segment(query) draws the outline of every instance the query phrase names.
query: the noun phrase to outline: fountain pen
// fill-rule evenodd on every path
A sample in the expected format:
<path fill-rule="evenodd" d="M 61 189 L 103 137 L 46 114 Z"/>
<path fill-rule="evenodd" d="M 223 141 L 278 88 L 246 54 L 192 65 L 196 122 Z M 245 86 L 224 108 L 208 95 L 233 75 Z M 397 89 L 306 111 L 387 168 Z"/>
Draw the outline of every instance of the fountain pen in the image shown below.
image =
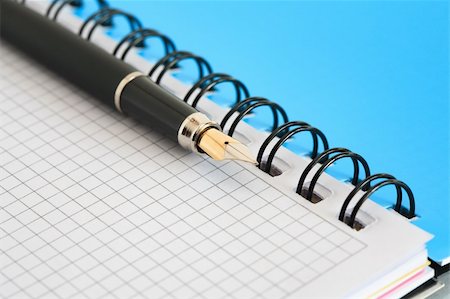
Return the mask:
<path fill-rule="evenodd" d="M 153 82 L 150 78 L 92 43 L 87 41 L 55 22 L 48 19 L 23 5 L 11 0 L 0 0 L 0 37 L 5 40 L 67 80 L 106 104 L 111 106 L 119 112 L 147 125 L 158 129 L 181 146 L 190 151 L 208 155 L 215 160 L 222 160 L 233 159 L 256 163 L 246 146 L 222 132 L 220 126 L 209 118 L 158 85 Z"/>

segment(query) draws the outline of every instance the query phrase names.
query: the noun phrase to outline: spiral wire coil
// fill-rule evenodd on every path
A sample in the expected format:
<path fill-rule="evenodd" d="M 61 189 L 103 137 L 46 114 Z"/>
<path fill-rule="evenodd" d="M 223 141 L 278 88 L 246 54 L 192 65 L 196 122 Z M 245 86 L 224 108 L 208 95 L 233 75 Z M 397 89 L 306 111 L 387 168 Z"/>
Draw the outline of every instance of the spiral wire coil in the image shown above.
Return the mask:
<path fill-rule="evenodd" d="M 338 219 L 352 228 L 356 227 L 358 212 L 365 201 L 373 194 L 383 187 L 391 185 L 395 187 L 397 196 L 393 210 L 406 217 L 411 218 L 415 217 L 415 205 L 414 196 L 410 188 L 403 182 L 388 174 L 383 173 L 371 175 L 369 165 L 363 157 L 345 148 L 329 148 L 329 143 L 324 133 L 320 130 L 303 121 L 289 121 L 286 111 L 278 104 L 265 98 L 252 96 L 244 83 L 227 74 L 221 73 L 214 73 L 212 67 L 208 61 L 202 57 L 187 51 L 179 51 L 171 38 L 153 29 L 144 28 L 140 20 L 133 15 L 119 9 L 111 8 L 105 0 L 97 0 L 98 10 L 85 19 L 78 32 L 80 36 L 90 40 L 96 28 L 100 26 L 106 27 L 113 25 L 113 17 L 122 16 L 127 20 L 130 30 L 117 44 L 112 54 L 124 61 L 132 48 L 146 48 L 145 41 L 150 38 L 155 38 L 161 41 L 164 51 L 164 56 L 158 60 L 147 74 L 155 83 L 160 84 L 164 76 L 171 70 L 179 68 L 180 62 L 191 59 L 197 67 L 198 77 L 182 100 L 195 108 L 201 99 L 210 92 L 214 92 L 219 84 L 231 84 L 235 92 L 235 100 L 234 104 L 222 120 L 220 124 L 222 128 L 228 127 L 227 134 L 232 136 L 240 122 L 255 109 L 259 107 L 268 107 L 272 113 L 273 121 L 271 132 L 263 142 L 257 155 L 258 167 L 263 171 L 273 176 L 281 174 L 274 164 L 275 157 L 281 146 L 295 135 L 305 131 L 312 136 L 313 148 L 309 156 L 311 160 L 300 176 L 296 190 L 298 194 L 314 204 L 321 200 L 314 200 L 316 187 L 319 179 L 326 169 L 341 159 L 351 159 L 353 167 L 353 175 L 350 182 L 354 187 L 345 200 L 341 208 Z M 78 7 L 83 6 L 83 0 L 53 0 L 47 8 L 46 16 L 55 21 L 63 8 L 67 6 Z M 402 189 L 408 194 L 409 206 L 407 210 L 402 207 Z M 351 212 L 347 212 L 352 201 L 357 201 Z M 308 186 L 305 180 L 311 172 L 312 178 Z M 319 140 L 324 151 L 319 152 Z M 272 142 L 276 143 L 269 151 L 268 147 Z M 361 167 L 364 171 L 364 176 L 360 179 Z M 20 3 L 26 4 L 26 0 L 16 0 Z M 265 160 L 265 151 L 269 152 Z M 91 27 L 87 26 L 92 23 Z"/>

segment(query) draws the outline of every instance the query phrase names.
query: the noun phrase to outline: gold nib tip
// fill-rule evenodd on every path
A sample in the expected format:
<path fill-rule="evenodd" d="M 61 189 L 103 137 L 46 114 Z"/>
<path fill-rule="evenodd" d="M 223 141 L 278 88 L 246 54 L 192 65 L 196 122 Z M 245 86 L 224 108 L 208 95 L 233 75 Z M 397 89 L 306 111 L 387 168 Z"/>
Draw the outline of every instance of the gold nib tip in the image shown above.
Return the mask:
<path fill-rule="evenodd" d="M 247 147 L 235 139 L 216 129 L 210 129 L 202 135 L 198 145 L 202 150 L 212 158 L 216 160 L 238 160 L 251 163 L 256 165 L 257 161 L 255 160 Z"/>
<path fill-rule="evenodd" d="M 246 146 L 240 143 L 226 143 L 225 150 L 225 159 L 238 160 L 251 163 L 256 165 L 257 164 L 258 164 L 256 160 L 252 157 L 252 155 L 249 150 Z"/>

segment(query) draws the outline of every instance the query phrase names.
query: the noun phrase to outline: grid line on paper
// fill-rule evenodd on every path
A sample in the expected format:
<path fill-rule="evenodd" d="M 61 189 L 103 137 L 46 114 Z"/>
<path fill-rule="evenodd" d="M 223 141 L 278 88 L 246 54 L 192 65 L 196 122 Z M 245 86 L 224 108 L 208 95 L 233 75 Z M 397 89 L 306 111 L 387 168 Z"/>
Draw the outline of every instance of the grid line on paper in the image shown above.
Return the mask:
<path fill-rule="evenodd" d="M 1 47 L 0 65 L 9 75 L 0 79 L 0 100 L 8 110 L 2 111 L 2 128 L 0 132 L 0 154 L 7 162 L 1 165 L 0 185 L 1 202 L 0 238 L 2 286 L 0 294 L 10 297 L 49 295 L 69 297 L 78 295 L 102 297 L 177 297 L 181 294 L 187 297 L 285 297 L 318 278 L 326 270 L 337 265 L 365 246 L 299 205 L 236 163 L 218 164 L 184 153 L 163 137 L 113 113 L 66 84 L 55 80 L 51 74 L 12 52 L 8 47 Z M 245 183 L 234 180 L 232 176 L 241 176 Z M 53 87 L 42 86 L 43 78 Z M 34 226 L 43 226 L 42 230 L 30 229 Z M 20 78 L 19 82 L 13 82 L 8 78 Z M 26 222 L 34 214 L 35 220 Z M 75 120 L 82 120 L 80 127 Z"/>
<path fill-rule="evenodd" d="M 47 243 L 47 245 L 51 247 L 51 245 Z M 76 291 L 81 292 L 81 290 L 78 290 Z M 60 251 L 59 253 L 61 254 Z M 67 216 L 66 214 L 65 216 Z"/>

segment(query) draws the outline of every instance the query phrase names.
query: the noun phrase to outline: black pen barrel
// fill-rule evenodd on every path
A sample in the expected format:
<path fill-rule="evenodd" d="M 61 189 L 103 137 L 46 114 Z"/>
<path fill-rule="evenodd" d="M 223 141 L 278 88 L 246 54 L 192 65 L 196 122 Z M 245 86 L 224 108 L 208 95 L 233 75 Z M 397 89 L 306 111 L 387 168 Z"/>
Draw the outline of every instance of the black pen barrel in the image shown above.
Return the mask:
<path fill-rule="evenodd" d="M 10 0 L 0 0 L 1 6 L 0 31 L 1 37 L 15 46 L 33 58 L 69 81 L 85 90 L 107 104 L 113 104 L 114 90 L 122 78 L 134 70 L 128 65 L 115 63 L 110 55 L 105 55 L 104 51 L 61 26 L 30 9 Z"/>
<path fill-rule="evenodd" d="M 55 22 L 22 5 L 10 0 L 0 0 L 0 33 L 1 37 L 61 76 L 110 106 L 116 108 L 115 99 L 116 89 L 126 76 L 136 71 L 133 67 L 118 59 L 104 50 L 78 36 Z M 197 111 L 193 108 L 151 81 L 148 77 L 140 76 L 129 83 L 122 89 L 120 105 L 123 112 L 133 118 L 152 126 L 157 126 L 172 139 L 177 140 L 178 129 L 186 118 Z"/>

